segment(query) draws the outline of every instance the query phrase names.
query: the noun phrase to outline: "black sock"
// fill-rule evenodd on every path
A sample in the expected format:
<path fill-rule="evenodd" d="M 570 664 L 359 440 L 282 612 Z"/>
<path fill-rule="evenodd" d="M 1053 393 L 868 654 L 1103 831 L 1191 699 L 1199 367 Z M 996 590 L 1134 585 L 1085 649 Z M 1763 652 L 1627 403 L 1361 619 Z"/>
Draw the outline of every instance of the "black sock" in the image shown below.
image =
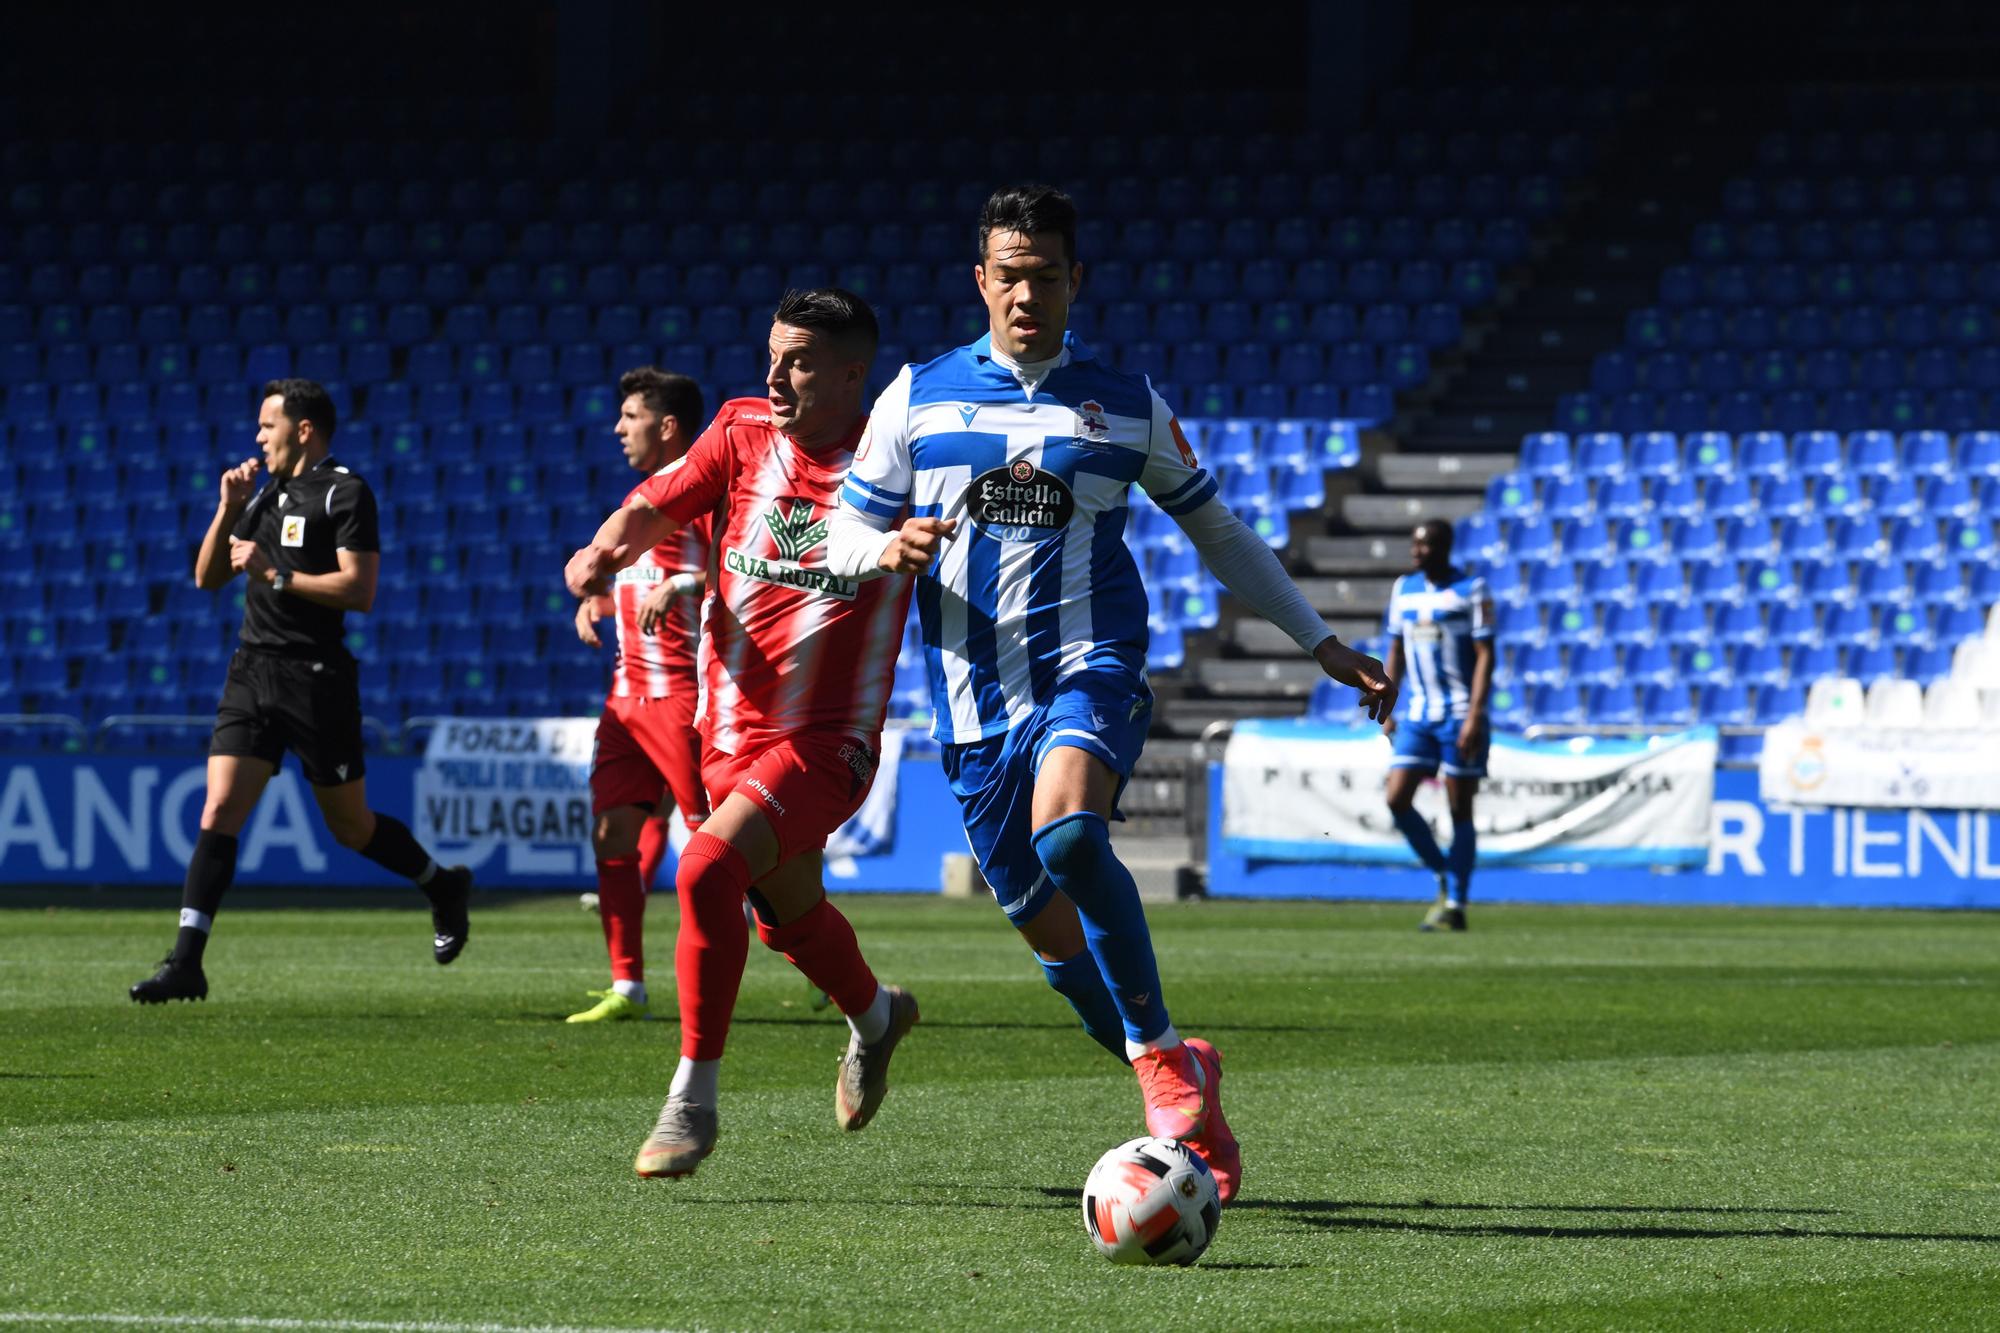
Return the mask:
<path fill-rule="evenodd" d="M 360 849 L 362 855 L 391 872 L 412 880 L 429 896 L 439 867 L 418 842 L 405 824 L 391 816 L 375 812 L 375 832 L 366 846 Z"/>
<path fill-rule="evenodd" d="M 180 925 L 172 955 L 176 962 L 198 967 L 201 963 L 212 920 L 233 879 L 238 853 L 238 837 L 204 829 L 199 831 L 191 856 L 184 883 Z"/>

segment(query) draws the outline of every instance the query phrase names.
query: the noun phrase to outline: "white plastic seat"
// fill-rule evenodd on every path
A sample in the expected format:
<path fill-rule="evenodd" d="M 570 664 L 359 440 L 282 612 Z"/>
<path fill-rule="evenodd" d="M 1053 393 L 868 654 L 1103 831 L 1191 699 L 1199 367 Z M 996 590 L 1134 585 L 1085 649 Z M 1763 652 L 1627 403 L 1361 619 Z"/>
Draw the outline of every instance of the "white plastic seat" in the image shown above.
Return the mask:
<path fill-rule="evenodd" d="M 1983 729 L 1984 723 L 1979 689 L 1968 682 L 1952 678 L 1946 678 L 1932 683 L 1923 695 L 1923 724 L 1926 729 L 1942 731 L 1966 731 Z"/>
<path fill-rule="evenodd" d="M 1924 723 L 1924 704 L 1922 688 L 1916 681 L 1904 678 L 1885 677 L 1876 680 L 1868 687 L 1865 697 L 1865 719 L 1868 726 L 1886 729 L 1918 728 Z"/>
<path fill-rule="evenodd" d="M 1813 682 L 1809 690 L 1805 718 L 1808 726 L 1817 729 L 1831 729 L 1860 726 L 1863 720 L 1864 696 L 1860 681 L 1850 677 L 1823 677 Z"/>
<path fill-rule="evenodd" d="M 1988 680 L 1989 674 L 2000 670 L 2000 655 L 1989 651 L 1983 638 L 1970 638 L 1960 642 L 1953 651 L 1951 678 L 1978 686 L 2000 685 L 2000 679 Z"/>

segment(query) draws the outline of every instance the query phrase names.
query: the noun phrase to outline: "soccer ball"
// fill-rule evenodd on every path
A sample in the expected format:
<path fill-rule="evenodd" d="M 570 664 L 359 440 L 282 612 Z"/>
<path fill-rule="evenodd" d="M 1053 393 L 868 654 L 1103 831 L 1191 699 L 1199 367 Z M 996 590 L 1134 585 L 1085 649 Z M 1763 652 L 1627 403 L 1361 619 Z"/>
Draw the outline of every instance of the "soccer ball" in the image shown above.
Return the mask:
<path fill-rule="evenodd" d="M 1085 1226 L 1096 1248 L 1115 1264 L 1191 1264 L 1209 1247 L 1217 1227 L 1221 1207 L 1214 1178 L 1203 1157 L 1172 1138 L 1140 1137 L 1109 1150 L 1096 1162 L 1085 1182 L 1082 1204 Z"/>

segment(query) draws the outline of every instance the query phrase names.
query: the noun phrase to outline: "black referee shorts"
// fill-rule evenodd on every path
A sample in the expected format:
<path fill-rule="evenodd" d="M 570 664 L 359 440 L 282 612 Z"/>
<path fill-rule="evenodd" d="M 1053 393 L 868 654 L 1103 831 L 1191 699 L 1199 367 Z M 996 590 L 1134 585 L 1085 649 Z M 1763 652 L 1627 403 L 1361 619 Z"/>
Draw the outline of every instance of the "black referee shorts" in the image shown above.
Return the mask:
<path fill-rule="evenodd" d="M 230 661 L 209 750 L 210 755 L 254 757 L 279 766 L 287 749 L 298 756 L 305 778 L 315 786 L 334 786 L 360 778 L 365 773 L 357 670 L 351 660 L 300 660 L 239 648 Z"/>

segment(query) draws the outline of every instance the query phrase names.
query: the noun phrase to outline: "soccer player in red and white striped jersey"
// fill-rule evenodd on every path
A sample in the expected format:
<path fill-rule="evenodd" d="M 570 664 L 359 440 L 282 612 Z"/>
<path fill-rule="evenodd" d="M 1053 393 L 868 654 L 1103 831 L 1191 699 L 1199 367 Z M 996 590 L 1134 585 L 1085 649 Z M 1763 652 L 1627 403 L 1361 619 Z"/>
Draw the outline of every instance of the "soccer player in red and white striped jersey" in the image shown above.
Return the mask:
<path fill-rule="evenodd" d="M 916 999 L 898 987 L 878 985 L 845 918 L 824 895 L 820 865 L 826 838 L 858 808 L 871 782 L 909 593 L 908 579 L 843 580 L 825 570 L 827 520 L 863 429 L 862 396 L 878 336 L 874 314 L 860 298 L 834 288 L 788 293 L 774 314 L 765 398 L 731 400 L 678 465 L 648 480 L 569 563 L 565 581 L 578 596 L 599 590 L 643 548 L 719 505 L 714 586 L 701 645 L 703 774 L 714 811 L 682 853 L 677 881 L 683 911 L 676 961 L 683 1053 L 664 1109 L 634 1164 L 643 1177 L 691 1173 L 716 1142 L 718 1067 L 748 947 L 741 905 L 747 893 L 763 943 L 784 955 L 841 1008 L 854 1032 L 836 1080 L 836 1120 L 849 1131 L 868 1124 L 886 1091 L 889 1054 L 918 1018 Z"/>
<path fill-rule="evenodd" d="M 598 726 L 591 775 L 599 909 L 611 965 L 612 988 L 592 993 L 597 1003 L 567 1019 L 573 1023 L 642 1018 L 647 1013 L 642 926 L 648 894 L 664 851 L 664 816 L 676 806 L 692 831 L 709 812 L 700 774 L 700 739 L 694 724 L 698 698 L 699 599 L 705 585 L 711 522 L 704 515 L 668 536 L 618 573 L 608 595 L 582 598 L 575 622 L 583 643 L 600 646 L 597 624 L 608 616 L 616 626 L 617 652 L 610 689 Z M 621 413 L 615 428 L 629 466 L 642 473 L 656 474 L 686 455 L 704 416 L 703 394 L 694 379 L 643 366 L 620 377 Z"/>

